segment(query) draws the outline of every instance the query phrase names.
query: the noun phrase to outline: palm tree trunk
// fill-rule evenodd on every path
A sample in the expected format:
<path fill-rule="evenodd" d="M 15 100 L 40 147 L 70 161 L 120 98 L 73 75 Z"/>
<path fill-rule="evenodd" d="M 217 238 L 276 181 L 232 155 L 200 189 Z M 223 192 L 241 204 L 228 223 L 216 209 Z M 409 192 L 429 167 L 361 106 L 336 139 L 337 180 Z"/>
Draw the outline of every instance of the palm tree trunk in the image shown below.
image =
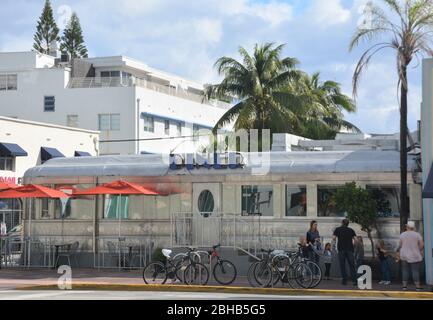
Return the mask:
<path fill-rule="evenodd" d="M 408 132 L 407 125 L 407 100 L 408 90 L 407 71 L 407 67 L 403 66 L 402 71 L 401 92 L 400 127 L 400 153 L 401 195 L 401 206 L 400 219 L 401 231 L 404 231 L 405 226 L 409 218 L 409 204 L 407 182 L 407 136 Z"/>

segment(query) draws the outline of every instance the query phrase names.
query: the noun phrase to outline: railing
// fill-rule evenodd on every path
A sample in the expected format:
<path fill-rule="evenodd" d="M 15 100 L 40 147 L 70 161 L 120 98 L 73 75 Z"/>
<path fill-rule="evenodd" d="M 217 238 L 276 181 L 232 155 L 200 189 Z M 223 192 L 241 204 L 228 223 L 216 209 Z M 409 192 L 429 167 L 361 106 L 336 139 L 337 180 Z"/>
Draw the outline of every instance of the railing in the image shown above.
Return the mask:
<path fill-rule="evenodd" d="M 208 100 L 202 95 L 190 92 L 181 88 L 164 85 L 155 82 L 133 77 L 129 78 L 115 77 L 88 77 L 84 78 L 71 78 L 67 87 L 71 89 L 78 88 L 99 88 L 122 87 L 129 87 L 136 86 L 145 88 L 154 91 L 173 96 L 189 100 L 198 103 L 211 105 L 223 109 L 230 109 L 230 104 L 217 100 Z"/>

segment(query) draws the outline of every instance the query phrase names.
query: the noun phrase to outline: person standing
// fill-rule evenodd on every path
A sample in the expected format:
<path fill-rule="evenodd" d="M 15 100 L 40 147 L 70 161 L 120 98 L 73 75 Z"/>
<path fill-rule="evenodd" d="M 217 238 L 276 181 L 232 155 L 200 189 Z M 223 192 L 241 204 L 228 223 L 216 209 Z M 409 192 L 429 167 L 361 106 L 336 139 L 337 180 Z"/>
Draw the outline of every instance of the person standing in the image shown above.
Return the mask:
<path fill-rule="evenodd" d="M 335 229 L 333 236 L 333 240 L 337 242 L 338 257 L 342 279 L 342 285 L 347 285 L 346 260 L 349 265 L 349 269 L 352 281 L 354 286 L 358 285 L 357 284 L 357 277 L 355 269 L 354 252 L 354 242 L 356 235 L 355 231 L 349 227 L 349 219 L 344 219 L 341 226 Z"/>
<path fill-rule="evenodd" d="M 320 234 L 318 230 L 318 225 L 317 221 L 314 220 L 310 222 L 310 228 L 306 236 L 307 243 L 310 247 L 309 259 L 313 261 L 318 264 L 319 262 L 320 256 L 316 253 L 317 251 L 321 252 L 322 248 L 321 250 Z"/>
<path fill-rule="evenodd" d="M 423 256 L 424 244 L 422 237 L 419 233 L 415 231 L 415 224 L 413 221 L 409 221 L 406 226 L 406 231 L 400 235 L 400 244 L 398 250 L 400 254 L 400 259 L 402 266 L 403 290 L 407 290 L 408 281 L 409 275 L 409 268 L 412 274 L 412 279 L 414 282 L 416 287 L 416 291 L 421 291 L 422 289 L 420 281 L 420 265 L 423 260 Z"/>
<path fill-rule="evenodd" d="M 381 270 L 382 278 L 379 284 L 388 285 L 392 284 L 391 283 L 390 257 L 388 252 L 386 249 L 385 242 L 382 240 L 380 240 L 377 246 L 377 251 L 378 257 L 380 261 Z"/>
<path fill-rule="evenodd" d="M 323 254 L 323 260 L 325 267 L 325 275 L 324 279 L 327 280 L 331 280 L 330 275 L 331 268 L 332 264 L 332 248 L 331 243 L 327 243 L 325 246 L 325 248 Z"/>

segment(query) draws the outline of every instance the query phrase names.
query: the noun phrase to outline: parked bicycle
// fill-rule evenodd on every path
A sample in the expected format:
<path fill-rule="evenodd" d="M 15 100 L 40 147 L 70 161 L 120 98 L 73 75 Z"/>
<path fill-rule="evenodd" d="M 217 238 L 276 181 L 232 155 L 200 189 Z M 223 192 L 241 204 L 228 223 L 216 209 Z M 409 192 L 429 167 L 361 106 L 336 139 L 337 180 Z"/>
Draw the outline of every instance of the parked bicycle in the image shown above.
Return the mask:
<path fill-rule="evenodd" d="M 172 250 L 164 249 L 161 251 L 166 258 L 166 263 L 158 262 L 153 262 L 147 265 L 143 270 L 143 279 L 146 284 L 165 284 L 169 279 L 173 283 L 178 281 L 190 285 L 207 285 L 209 278 L 209 271 L 206 266 L 199 262 L 197 262 L 197 256 L 194 248 L 188 248 L 187 253 L 177 255 L 173 258 L 171 258 Z"/>
<path fill-rule="evenodd" d="M 225 285 L 229 285 L 233 283 L 236 279 L 237 275 L 237 270 L 234 264 L 227 260 L 221 259 L 217 250 L 222 245 L 218 244 L 218 245 L 212 247 L 212 251 L 208 251 L 210 258 L 210 265 L 212 262 L 212 260 L 216 259 L 216 262 L 213 267 L 212 272 L 214 279 L 220 284 Z"/>

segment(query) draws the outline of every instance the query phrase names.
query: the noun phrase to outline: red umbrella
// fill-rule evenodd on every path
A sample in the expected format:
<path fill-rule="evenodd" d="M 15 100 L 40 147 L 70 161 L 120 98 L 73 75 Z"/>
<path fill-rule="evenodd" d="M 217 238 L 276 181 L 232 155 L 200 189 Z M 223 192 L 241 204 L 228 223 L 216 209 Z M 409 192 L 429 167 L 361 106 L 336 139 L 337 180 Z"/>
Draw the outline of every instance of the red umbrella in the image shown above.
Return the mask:
<path fill-rule="evenodd" d="M 0 182 L 0 190 L 4 190 L 11 189 L 18 187 L 17 185 L 10 183 Z"/>
<path fill-rule="evenodd" d="M 103 195 L 107 194 L 114 195 L 159 195 L 159 193 L 155 191 L 137 184 L 131 183 L 125 181 L 119 180 L 121 181 L 116 181 L 92 188 L 83 190 L 77 190 L 73 192 L 73 196 L 88 195 Z"/>
<path fill-rule="evenodd" d="M 6 190 L 0 192 L 0 199 L 26 198 L 68 198 L 69 195 L 57 190 L 37 185 L 31 184 Z"/>

